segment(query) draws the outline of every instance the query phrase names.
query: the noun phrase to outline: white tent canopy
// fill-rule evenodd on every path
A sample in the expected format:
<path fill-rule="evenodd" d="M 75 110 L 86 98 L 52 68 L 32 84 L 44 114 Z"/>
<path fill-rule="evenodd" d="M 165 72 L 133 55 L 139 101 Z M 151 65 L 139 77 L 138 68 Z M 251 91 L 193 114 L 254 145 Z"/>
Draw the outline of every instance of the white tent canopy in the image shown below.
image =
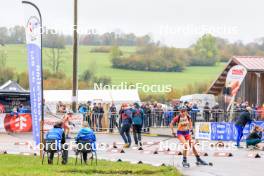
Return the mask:
<path fill-rule="evenodd" d="M 117 104 L 122 103 L 124 103 L 139 102 L 140 100 L 137 89 L 129 89 L 127 90 L 79 90 L 77 94 L 78 94 L 78 102 L 83 103 L 87 102 L 88 100 L 94 102 L 98 102 L 109 103 L 113 102 Z M 72 100 L 72 90 L 44 90 L 44 97 L 46 102 L 52 103 L 56 102 L 61 101 L 65 103 L 70 103 Z"/>

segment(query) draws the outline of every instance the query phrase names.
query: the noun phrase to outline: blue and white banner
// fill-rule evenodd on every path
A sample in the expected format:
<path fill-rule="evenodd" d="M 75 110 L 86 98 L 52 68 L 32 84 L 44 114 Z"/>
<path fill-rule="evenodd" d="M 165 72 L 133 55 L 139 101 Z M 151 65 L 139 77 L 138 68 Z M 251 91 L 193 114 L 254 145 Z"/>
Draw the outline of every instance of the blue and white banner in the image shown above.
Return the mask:
<path fill-rule="evenodd" d="M 25 12 L 26 25 L 25 27 L 26 33 L 26 37 L 28 56 L 28 70 L 30 89 L 31 114 L 32 116 L 32 125 L 33 137 L 37 146 L 40 142 L 40 121 L 42 114 L 42 95 L 43 97 L 42 90 L 42 69 L 41 36 L 41 16 L 36 6 L 32 3 L 23 1 L 23 4 Z"/>
<path fill-rule="evenodd" d="M 217 140 L 226 141 L 236 141 L 237 135 L 237 131 L 234 123 L 228 122 L 220 122 L 202 123 L 198 122 L 196 123 L 195 124 L 195 138 L 198 139 Z M 263 128 L 264 130 L 264 121 L 255 121 L 249 125 L 247 124 L 244 129 L 243 132 L 243 134 L 242 141 L 243 139 L 244 141 L 251 131 L 254 125 L 257 125 Z M 264 140 L 264 134 L 262 137 L 262 140 Z"/>

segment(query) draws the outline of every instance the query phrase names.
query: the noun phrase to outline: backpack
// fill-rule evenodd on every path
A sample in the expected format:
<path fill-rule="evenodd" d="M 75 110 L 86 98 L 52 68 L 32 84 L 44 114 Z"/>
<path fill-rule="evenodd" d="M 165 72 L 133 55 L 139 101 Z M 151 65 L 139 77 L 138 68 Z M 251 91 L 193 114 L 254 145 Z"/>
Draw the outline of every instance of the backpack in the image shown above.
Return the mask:
<path fill-rule="evenodd" d="M 138 125 L 142 125 L 142 121 L 143 123 L 142 118 L 142 113 L 141 109 L 136 109 L 133 113 L 133 115 L 132 120 L 133 124 Z"/>

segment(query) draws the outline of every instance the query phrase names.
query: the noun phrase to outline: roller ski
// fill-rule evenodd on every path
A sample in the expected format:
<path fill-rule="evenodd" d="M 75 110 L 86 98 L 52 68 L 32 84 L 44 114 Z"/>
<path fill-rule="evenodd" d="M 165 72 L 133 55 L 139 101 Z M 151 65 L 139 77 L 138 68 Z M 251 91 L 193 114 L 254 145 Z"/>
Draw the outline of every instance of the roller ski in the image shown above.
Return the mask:
<path fill-rule="evenodd" d="M 199 166 L 211 166 L 214 165 L 210 162 L 208 163 L 203 160 L 199 158 L 196 162 L 196 165 Z"/>
<path fill-rule="evenodd" d="M 190 166 L 190 164 L 186 161 L 182 161 L 182 166 L 185 168 L 189 168 Z"/>

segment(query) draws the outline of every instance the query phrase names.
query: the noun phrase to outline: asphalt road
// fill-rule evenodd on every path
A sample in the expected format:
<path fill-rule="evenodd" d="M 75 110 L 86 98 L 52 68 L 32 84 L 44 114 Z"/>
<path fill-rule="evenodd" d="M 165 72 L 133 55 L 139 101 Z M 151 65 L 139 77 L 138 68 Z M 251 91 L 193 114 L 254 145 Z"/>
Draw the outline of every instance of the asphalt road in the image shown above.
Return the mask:
<path fill-rule="evenodd" d="M 182 159 L 182 155 L 175 155 L 174 153 L 180 150 L 174 147 L 178 144 L 178 140 L 174 138 L 152 137 L 143 136 L 143 150 L 138 150 L 135 146 L 128 149 L 124 149 L 125 153 L 120 153 L 122 146 L 122 140 L 119 135 L 97 134 L 98 147 L 98 158 L 115 161 L 119 159 L 123 161 L 128 161 L 134 163 L 141 161 L 144 163 L 158 166 L 164 164 L 174 166 L 181 171 L 183 175 L 194 176 L 232 176 L 236 175 L 243 176 L 258 176 L 263 175 L 264 169 L 263 165 L 264 161 L 264 151 L 257 151 L 246 149 L 237 149 L 232 147 L 232 143 L 228 143 L 228 147 L 219 147 L 218 149 L 215 147 L 210 147 L 209 142 L 206 142 L 200 141 L 199 150 L 203 154 L 207 152 L 208 156 L 201 156 L 205 161 L 213 163 L 213 166 L 196 166 L 195 161 L 195 157 L 190 154 L 188 157 L 188 162 L 190 162 L 191 166 L 190 168 L 183 168 L 181 164 Z M 31 134 L 0 134 L 0 152 L 5 150 L 9 153 L 30 153 L 35 152 L 24 142 L 32 142 L 32 138 Z M 220 155 L 225 154 L 222 152 L 234 154 L 230 157 L 226 157 L 220 156 L 221 157 L 214 156 L 215 152 L 220 152 Z M 249 156 L 250 154 L 255 155 L 257 152 L 262 158 L 256 158 Z M 118 149 L 112 149 L 113 142 L 116 142 Z M 170 152 L 166 152 L 167 147 L 170 147 Z M 152 154 L 157 150 L 159 154 Z M 70 151 L 70 155 L 74 155 L 74 153 Z M 19 145 L 15 145 L 18 141 Z"/>

